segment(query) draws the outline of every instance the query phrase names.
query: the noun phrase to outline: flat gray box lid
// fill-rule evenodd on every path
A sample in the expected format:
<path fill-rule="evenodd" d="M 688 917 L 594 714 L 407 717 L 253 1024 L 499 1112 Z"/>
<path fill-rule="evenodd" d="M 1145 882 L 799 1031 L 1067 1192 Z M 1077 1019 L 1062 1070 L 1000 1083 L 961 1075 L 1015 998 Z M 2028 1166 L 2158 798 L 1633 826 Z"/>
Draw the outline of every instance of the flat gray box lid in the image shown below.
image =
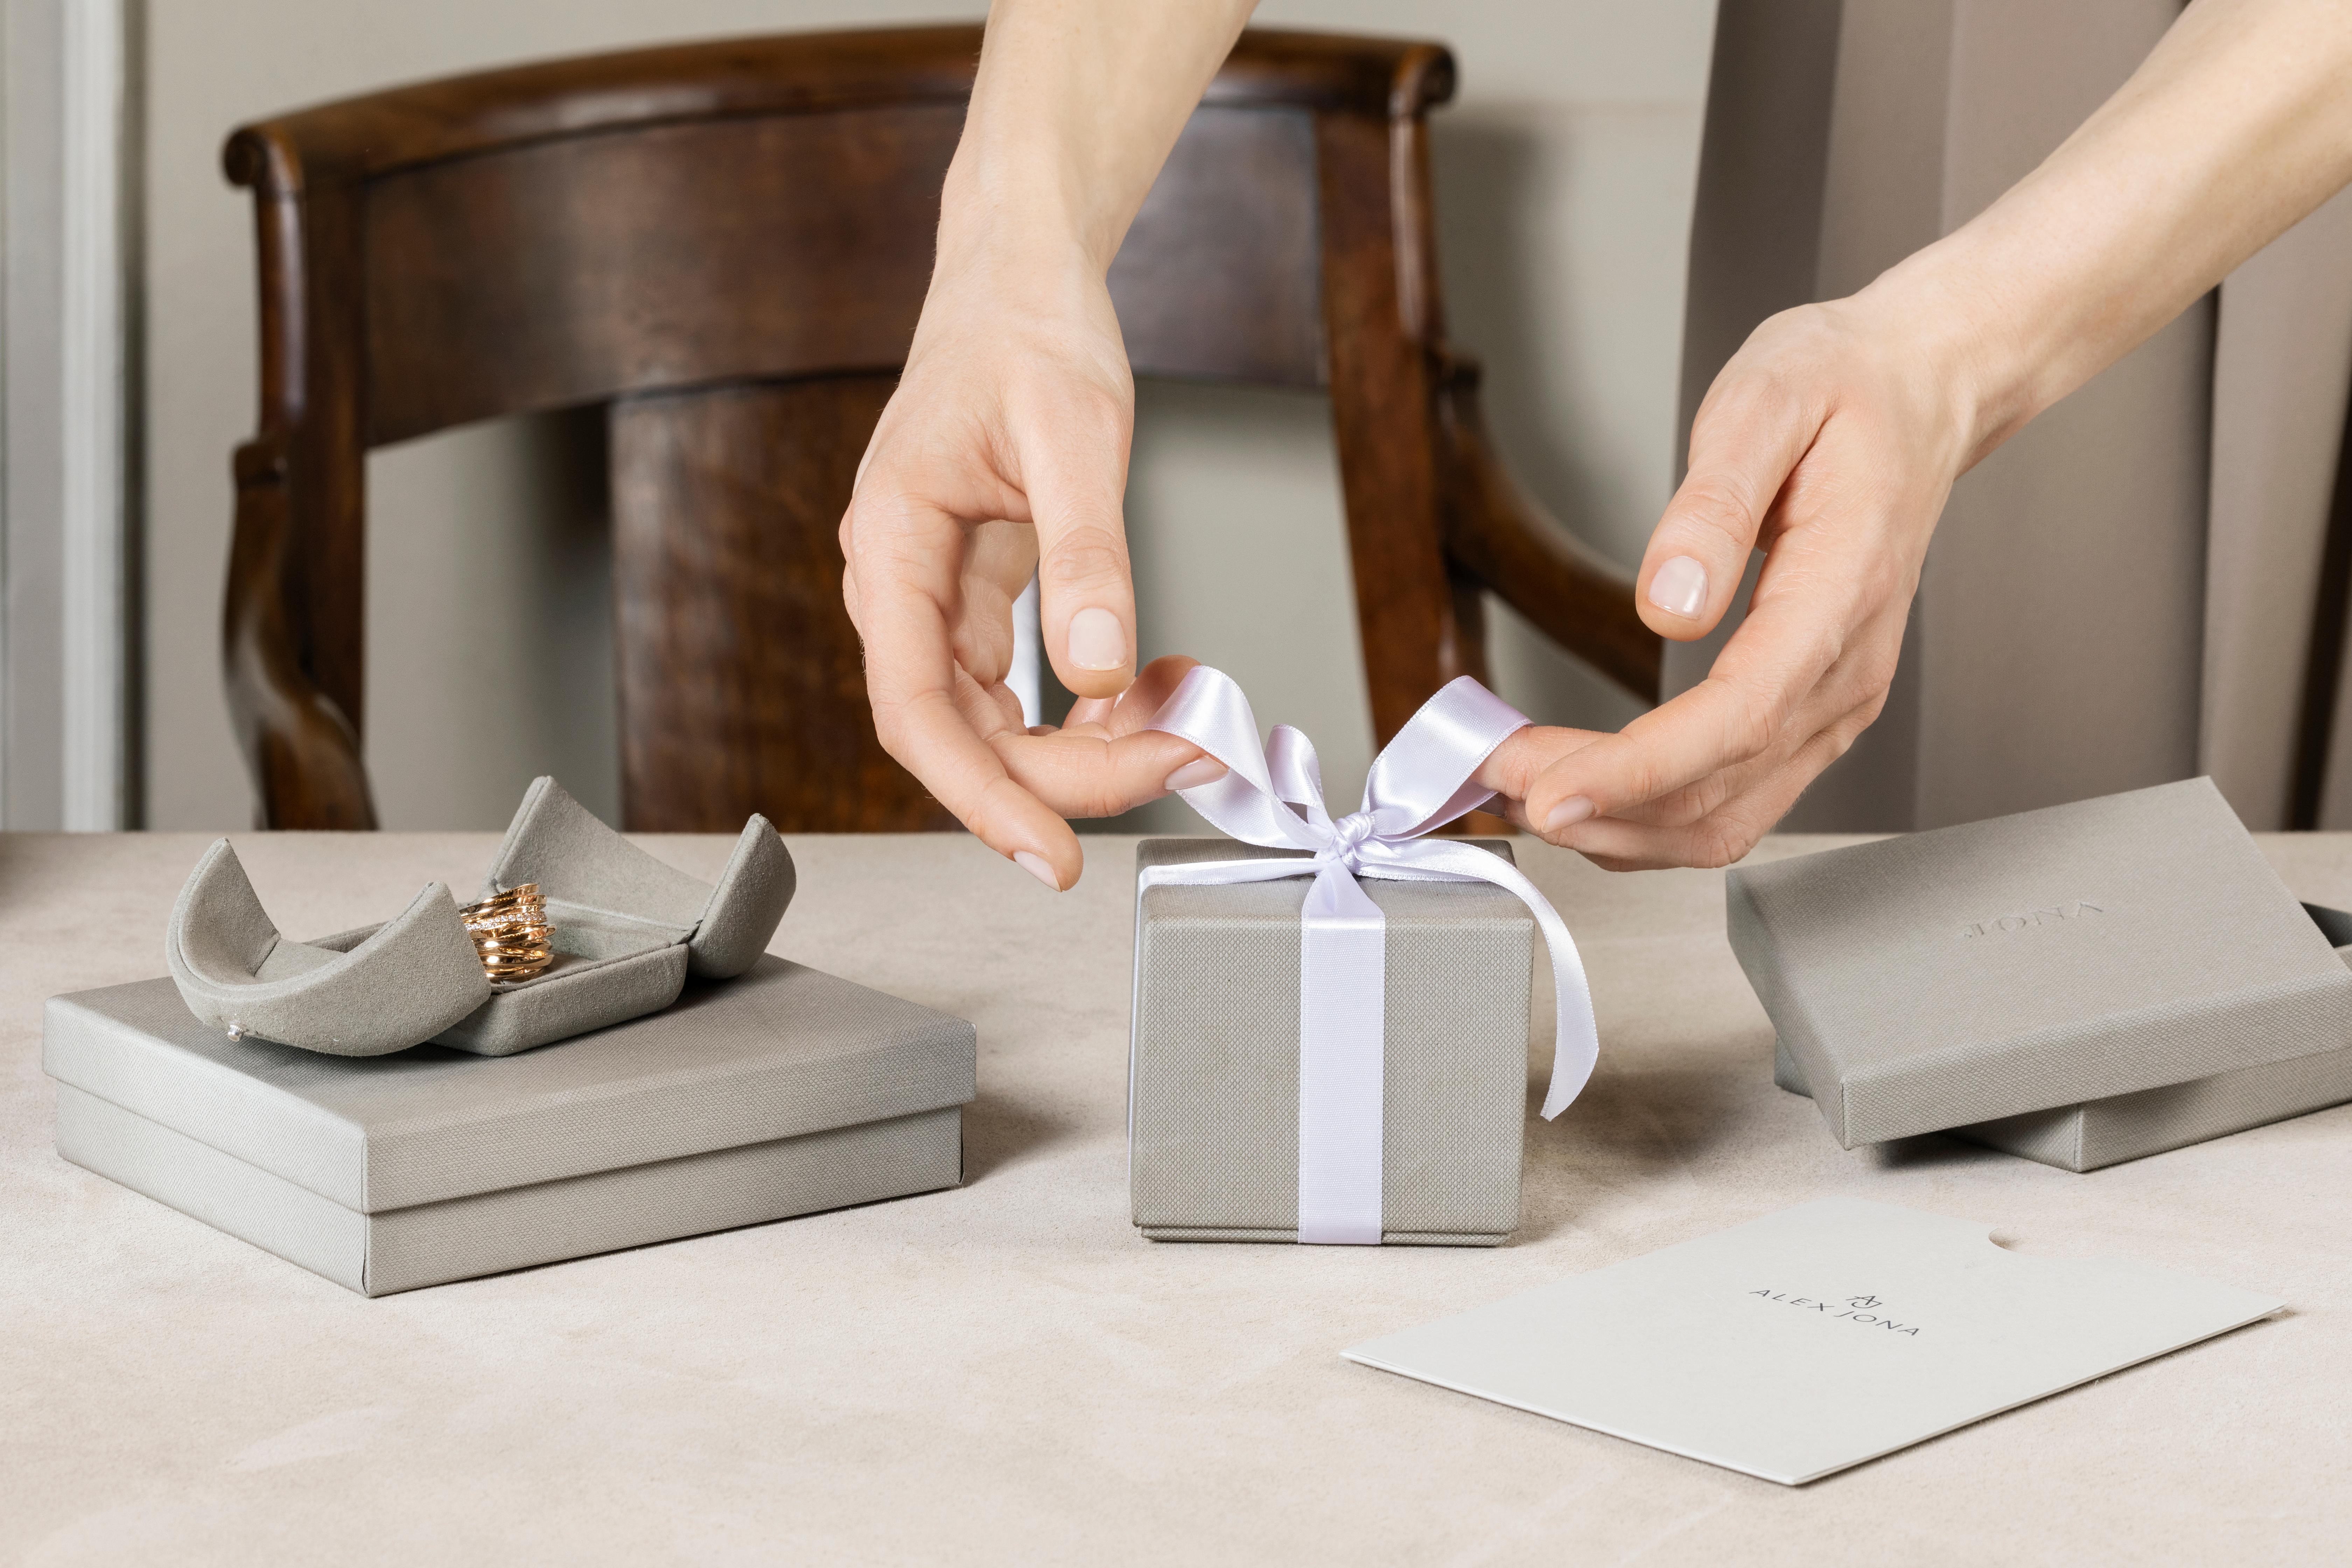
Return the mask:
<path fill-rule="evenodd" d="M 2326 937 L 2276 876 L 2210 781 L 2200 779 L 1734 870 L 1727 879 L 1727 923 L 1733 947 L 1836 1136 L 1847 1147 L 2115 1096 L 2340 1048 L 2352 1039 L 2352 979 Z"/>
<path fill-rule="evenodd" d="M 692 983 L 672 1007 L 629 1023 L 511 1057 L 483 1058 L 429 1046 L 379 1058 L 333 1058 L 251 1038 L 235 1042 L 196 1022 L 167 978 L 52 997 L 45 1014 L 44 1066 L 50 1076 L 362 1213 L 376 1213 L 966 1104 L 974 1095 L 976 1036 L 970 1023 L 769 955 L 738 980 Z"/>

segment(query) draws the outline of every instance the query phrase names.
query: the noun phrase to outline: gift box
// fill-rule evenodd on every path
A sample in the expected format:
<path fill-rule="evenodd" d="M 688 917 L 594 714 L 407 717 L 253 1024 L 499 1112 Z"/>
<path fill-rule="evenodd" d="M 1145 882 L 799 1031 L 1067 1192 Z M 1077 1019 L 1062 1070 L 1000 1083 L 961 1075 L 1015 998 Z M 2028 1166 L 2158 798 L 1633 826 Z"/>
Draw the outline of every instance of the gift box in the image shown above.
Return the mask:
<path fill-rule="evenodd" d="M 1138 848 L 1139 888 L 1129 1101 L 1131 1214 L 1141 1235 L 1154 1240 L 1296 1241 L 1300 1225 L 1302 911 L 1314 866 L 1306 855 L 1224 839 L 1147 839 Z M 1517 1226 L 1519 1205 L 1535 920 L 1518 896 L 1486 882 L 1393 880 L 1367 877 L 1360 885 L 1385 920 L 1381 1053 L 1380 1240 L 1391 1244 L 1496 1246 Z M 1286 856 L 1299 859 L 1299 877 L 1223 885 L 1150 885 L 1152 868 Z M 1475 841 L 1508 863 L 1507 843 Z"/>
<path fill-rule="evenodd" d="M 1730 943 L 1777 1029 L 1778 1081 L 1813 1098 L 1844 1147 L 1945 1130 L 2071 1170 L 2091 1170 L 2352 1098 L 2352 973 L 2337 945 L 2352 941 L 2352 920 L 2304 906 L 2287 890 L 2210 780 L 2200 779 L 1735 870 L 1727 879 Z"/>
<path fill-rule="evenodd" d="M 531 1052 L 489 1058 L 432 1046 L 373 1058 L 325 1056 L 255 1037 L 233 1039 L 194 1018 L 168 978 L 54 997 L 45 1016 L 44 1067 L 58 1082 L 58 1150 L 66 1158 L 354 1290 L 372 1296 L 958 1184 L 961 1169 L 961 1107 L 974 1096 L 975 1036 L 970 1024 L 780 959 L 761 955 L 732 982 L 690 981 L 667 1010 Z"/>

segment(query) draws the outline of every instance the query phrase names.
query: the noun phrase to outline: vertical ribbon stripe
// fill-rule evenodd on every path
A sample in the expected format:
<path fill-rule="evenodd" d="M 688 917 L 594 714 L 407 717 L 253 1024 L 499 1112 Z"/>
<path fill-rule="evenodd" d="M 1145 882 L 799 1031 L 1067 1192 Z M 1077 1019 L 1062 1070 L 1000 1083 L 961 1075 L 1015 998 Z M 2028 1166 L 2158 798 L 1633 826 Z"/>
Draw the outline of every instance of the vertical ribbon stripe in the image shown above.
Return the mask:
<path fill-rule="evenodd" d="M 1379 1245 L 1382 1239 L 1384 1081 L 1384 914 L 1342 867 L 1328 862 L 1314 879 L 1302 910 L 1300 972 L 1298 1240 L 1308 1243 Z"/>

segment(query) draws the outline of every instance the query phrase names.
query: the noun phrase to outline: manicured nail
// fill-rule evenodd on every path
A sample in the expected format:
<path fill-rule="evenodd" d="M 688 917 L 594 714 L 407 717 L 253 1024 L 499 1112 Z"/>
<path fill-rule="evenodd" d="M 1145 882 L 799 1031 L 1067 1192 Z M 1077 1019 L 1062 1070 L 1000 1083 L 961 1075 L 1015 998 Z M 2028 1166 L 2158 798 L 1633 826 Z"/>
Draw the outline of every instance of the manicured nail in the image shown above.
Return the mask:
<path fill-rule="evenodd" d="M 1013 860 L 1055 891 L 1061 890 L 1057 876 L 1045 858 L 1032 852 L 1024 850 L 1013 852 Z"/>
<path fill-rule="evenodd" d="M 1068 653 L 1071 662 L 1079 668 L 1097 671 L 1120 669 L 1129 662 L 1125 629 L 1114 612 L 1096 606 L 1079 610 L 1071 619 L 1068 636 Z"/>
<path fill-rule="evenodd" d="M 1187 763 L 1171 773 L 1165 781 L 1164 788 L 1172 793 L 1211 783 L 1223 776 L 1227 771 L 1225 765 L 1212 757 L 1202 757 Z"/>
<path fill-rule="evenodd" d="M 1566 798 L 1556 805 L 1545 819 L 1544 831 L 1548 833 L 1557 832 L 1586 820 L 1594 814 L 1594 803 L 1588 797 L 1577 795 Z"/>
<path fill-rule="evenodd" d="M 1704 607 L 1707 598 L 1707 574 L 1701 562 L 1687 556 L 1677 556 L 1665 561 L 1654 574 L 1647 593 L 1652 605 L 1674 616 L 1695 618 Z"/>

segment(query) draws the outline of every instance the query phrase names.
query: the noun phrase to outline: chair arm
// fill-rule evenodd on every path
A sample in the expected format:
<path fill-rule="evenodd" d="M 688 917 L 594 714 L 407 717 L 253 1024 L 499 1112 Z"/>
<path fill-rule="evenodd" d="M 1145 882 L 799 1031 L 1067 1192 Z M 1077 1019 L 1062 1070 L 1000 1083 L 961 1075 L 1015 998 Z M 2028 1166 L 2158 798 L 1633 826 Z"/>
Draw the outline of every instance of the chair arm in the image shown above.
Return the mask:
<path fill-rule="evenodd" d="M 236 506 L 223 624 L 224 678 L 233 725 L 258 795 L 257 826 L 269 828 L 373 829 L 377 825 L 357 735 L 344 712 L 314 683 L 301 664 L 289 616 L 287 576 L 290 511 L 288 486 L 289 443 L 280 432 L 267 432 L 236 451 Z"/>
<path fill-rule="evenodd" d="M 1497 457 L 1485 430 L 1479 398 L 1480 367 L 1467 357 L 1445 354 L 1438 366 L 1440 426 L 1444 456 L 1447 551 L 1453 560 L 1559 645 L 1640 698 L 1654 702 L 1659 700 L 1663 644 L 1633 611 L 1633 578 L 1567 531 L 1517 482 Z"/>

